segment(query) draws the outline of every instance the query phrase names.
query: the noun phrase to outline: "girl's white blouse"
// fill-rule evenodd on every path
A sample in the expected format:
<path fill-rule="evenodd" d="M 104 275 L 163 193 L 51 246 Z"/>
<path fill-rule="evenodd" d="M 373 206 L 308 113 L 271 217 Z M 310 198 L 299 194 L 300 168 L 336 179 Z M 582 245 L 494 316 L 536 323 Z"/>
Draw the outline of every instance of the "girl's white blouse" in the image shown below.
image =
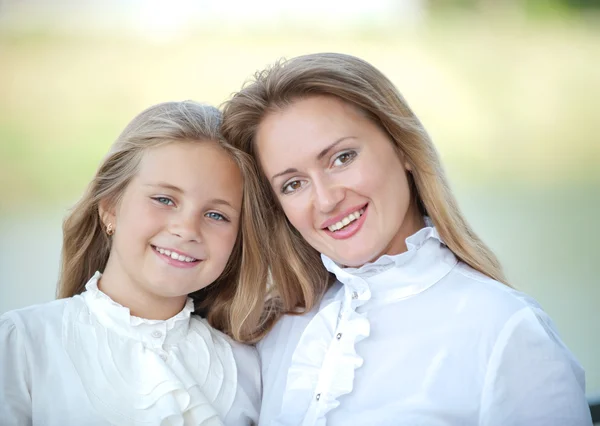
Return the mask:
<path fill-rule="evenodd" d="M 143 319 L 131 316 L 128 309 L 116 303 L 98 289 L 97 282 L 101 274 L 97 273 L 86 285 L 86 291 L 77 296 L 6 313 L 0 317 L 0 424 L 8 426 L 42 425 L 46 426 L 84 425 L 88 426 L 121 425 L 249 425 L 257 423 L 261 389 L 259 361 L 255 349 L 238 343 L 211 327 L 204 319 L 191 315 L 194 309 L 192 299 L 188 299 L 185 308 L 174 317 L 164 321 Z"/>
<path fill-rule="evenodd" d="M 400 426 L 573 426 L 592 425 L 585 395 L 584 371 L 562 341 L 549 317 L 533 299 L 477 272 L 458 260 L 442 241 L 429 220 L 428 225 L 406 240 L 408 251 L 395 256 L 385 256 L 358 269 L 342 268 L 323 255 L 325 267 L 339 279 L 326 294 L 318 309 L 301 316 L 285 316 L 258 346 L 262 364 L 263 392 L 260 425 L 344 426 L 349 425 Z"/>

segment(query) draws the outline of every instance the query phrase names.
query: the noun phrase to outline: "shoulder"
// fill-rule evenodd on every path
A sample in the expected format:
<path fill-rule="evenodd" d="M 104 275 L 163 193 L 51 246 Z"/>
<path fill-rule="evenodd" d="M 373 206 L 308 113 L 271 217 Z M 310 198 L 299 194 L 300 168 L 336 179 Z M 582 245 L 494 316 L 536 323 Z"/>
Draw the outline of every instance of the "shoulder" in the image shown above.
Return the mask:
<path fill-rule="evenodd" d="M 336 282 L 325 294 L 321 300 L 314 308 L 307 312 L 295 315 L 289 314 L 282 316 L 264 338 L 256 345 L 259 353 L 262 366 L 263 376 L 272 371 L 276 371 L 280 365 L 285 365 L 291 358 L 303 335 L 307 332 L 307 328 L 313 319 L 322 311 L 331 307 L 340 297 L 340 291 L 343 287 L 341 283 Z"/>
<path fill-rule="evenodd" d="M 282 316 L 262 340 L 256 345 L 263 364 L 268 363 L 268 358 L 275 352 L 284 352 L 291 347 L 294 348 L 310 321 L 319 311 L 319 306 L 308 312 L 296 315 L 288 314 Z"/>
<path fill-rule="evenodd" d="M 258 352 L 254 345 L 249 345 L 238 342 L 223 333 L 219 332 L 231 345 L 236 364 L 238 388 L 234 405 L 236 405 L 236 410 L 241 410 L 245 412 L 247 417 L 257 420 L 262 392 L 261 370 Z"/>
<path fill-rule="evenodd" d="M 489 346 L 490 351 L 500 340 L 515 341 L 509 337 L 518 329 L 534 333 L 539 337 L 554 341 L 562 346 L 555 326 L 549 316 L 534 298 L 524 293 L 492 279 L 459 261 L 457 266 L 440 282 L 432 296 L 437 304 L 441 303 L 444 307 L 440 309 L 453 318 L 452 325 L 458 330 L 462 330 L 470 336 L 478 338 L 481 343 Z"/>
<path fill-rule="evenodd" d="M 191 318 L 191 327 L 197 330 L 199 328 L 204 329 L 210 336 L 214 343 L 230 346 L 236 358 L 238 357 L 257 358 L 256 348 L 252 345 L 241 343 L 235 340 L 228 335 L 213 327 L 209 324 L 207 320 L 194 314 Z"/>
<path fill-rule="evenodd" d="M 513 315 L 523 309 L 542 312 L 542 308 L 536 300 L 527 294 L 495 280 L 475 270 L 466 264 L 460 262 L 447 278 L 450 292 L 454 293 L 454 298 L 460 298 L 464 307 L 474 309 L 485 317 L 502 322 L 506 321 Z"/>
<path fill-rule="evenodd" d="M 201 334 L 206 334 L 205 338 L 209 338 L 212 342 L 215 348 L 230 348 L 238 370 L 238 375 L 248 374 L 252 374 L 260 371 L 258 354 L 254 345 L 248 345 L 236 341 L 229 336 L 211 326 L 206 319 L 194 315 L 191 319 L 191 326 L 197 331 L 203 330 Z"/>
<path fill-rule="evenodd" d="M 277 348 L 281 349 L 281 344 L 291 345 L 298 340 L 311 320 L 325 307 L 339 298 L 339 293 L 343 286 L 339 281 L 336 281 L 323 296 L 319 303 L 309 311 L 297 315 L 287 314 L 282 316 L 262 340 L 256 345 L 262 358 L 263 352 Z"/>
<path fill-rule="evenodd" d="M 0 318 L 0 358 L 4 357 L 8 360 L 12 357 L 23 359 L 19 361 L 13 363 L 24 362 L 38 364 L 50 355 L 56 347 L 61 341 L 63 311 L 67 301 L 64 299 L 6 312 Z M 39 351 L 43 347 L 48 351 Z"/>
<path fill-rule="evenodd" d="M 228 342 L 232 349 L 233 353 L 238 369 L 239 374 L 244 375 L 249 375 L 251 376 L 260 371 L 260 368 L 258 352 L 255 346 L 238 342 L 229 336 L 217 330 L 212 329 Z"/>
<path fill-rule="evenodd" d="M 1 315 L 2 319 L 5 317 L 27 322 L 30 321 L 35 321 L 35 319 L 42 319 L 51 317 L 61 316 L 67 303 L 75 298 L 67 298 L 63 299 L 59 299 L 44 303 L 29 306 L 22 308 L 9 311 Z"/>
<path fill-rule="evenodd" d="M 196 316 L 192 316 L 191 322 L 191 326 L 198 331 L 202 330 L 203 338 L 212 340 L 210 342 L 206 342 L 218 355 L 221 359 L 221 364 L 224 369 L 229 363 L 226 358 L 232 359 L 231 370 L 235 371 L 234 376 L 236 376 L 236 392 L 234 405 L 238 411 L 246 411 L 250 413 L 256 412 L 253 418 L 257 416 L 261 393 L 261 385 L 260 364 L 258 354 L 256 348 L 252 345 L 244 344 L 236 341 L 224 333 L 212 327 L 206 319 Z"/>
<path fill-rule="evenodd" d="M 519 344 L 524 347 L 531 344 L 527 342 L 538 342 L 542 340 L 566 350 L 566 347 L 560 338 L 556 327 L 551 318 L 534 298 L 524 293 L 492 279 L 463 263 L 459 263 L 454 274 L 452 285 L 466 310 L 471 314 L 466 316 L 474 321 L 476 320 L 479 327 L 486 328 L 495 340 L 496 348 L 505 344 Z"/>
<path fill-rule="evenodd" d="M 24 337 L 35 338 L 50 329 L 56 328 L 60 329 L 60 327 L 65 306 L 72 298 L 67 299 L 61 299 L 42 304 L 34 305 L 19 309 L 9 311 L 0 316 L 0 327 L 3 329 L 10 329 Z"/>

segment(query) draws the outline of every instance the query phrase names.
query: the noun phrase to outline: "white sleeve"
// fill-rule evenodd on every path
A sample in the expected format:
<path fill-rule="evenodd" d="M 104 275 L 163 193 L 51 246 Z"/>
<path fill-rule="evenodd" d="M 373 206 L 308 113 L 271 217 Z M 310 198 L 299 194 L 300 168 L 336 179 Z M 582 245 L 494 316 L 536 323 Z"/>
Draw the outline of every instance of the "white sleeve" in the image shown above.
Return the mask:
<path fill-rule="evenodd" d="M 592 426 L 591 418 L 585 395 L 585 384 L 584 371 L 577 361 L 560 339 L 549 317 L 542 310 L 527 307 L 517 312 L 506 323 L 497 340 L 489 362 L 483 390 L 479 426 Z"/>
<path fill-rule="evenodd" d="M 0 317 L 0 417 L 3 426 L 26 426 L 32 424 L 32 410 L 29 386 L 30 380 L 26 356 L 19 332 L 13 320 L 6 314 Z"/>

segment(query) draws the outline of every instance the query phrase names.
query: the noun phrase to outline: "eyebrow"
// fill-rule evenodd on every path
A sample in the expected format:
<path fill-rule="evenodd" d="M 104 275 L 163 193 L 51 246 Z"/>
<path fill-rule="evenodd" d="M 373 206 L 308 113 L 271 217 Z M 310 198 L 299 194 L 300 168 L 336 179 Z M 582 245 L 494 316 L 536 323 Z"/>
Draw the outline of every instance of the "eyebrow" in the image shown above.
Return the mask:
<path fill-rule="evenodd" d="M 320 160 L 325 156 L 336 146 L 340 143 L 348 139 L 356 139 L 356 137 L 354 136 L 345 136 L 338 139 L 320 152 L 317 156 L 317 160 Z"/>
<path fill-rule="evenodd" d="M 169 189 L 179 193 L 183 193 L 183 190 L 180 188 L 171 184 L 163 182 L 159 182 L 157 183 L 153 183 L 147 184 L 144 186 L 153 187 L 158 187 L 166 189 Z"/>
<path fill-rule="evenodd" d="M 185 192 L 180 188 L 171 184 L 166 183 L 162 182 L 157 183 L 147 184 L 144 186 L 153 187 L 157 187 L 172 190 L 179 193 Z M 216 198 L 211 200 L 207 203 L 212 204 L 221 205 L 225 205 L 235 210 L 231 203 L 224 199 Z"/>
<path fill-rule="evenodd" d="M 348 139 L 356 139 L 356 136 L 345 136 L 338 139 L 331 144 L 325 148 L 317 155 L 316 160 L 320 160 L 324 157 L 334 148 L 339 144 L 344 141 Z M 276 178 L 287 174 L 299 172 L 296 168 L 289 168 L 285 170 L 272 176 L 271 181 L 273 182 Z"/>
<path fill-rule="evenodd" d="M 224 205 L 236 210 L 227 200 L 217 198 L 209 201 L 209 204 L 213 204 Z"/>

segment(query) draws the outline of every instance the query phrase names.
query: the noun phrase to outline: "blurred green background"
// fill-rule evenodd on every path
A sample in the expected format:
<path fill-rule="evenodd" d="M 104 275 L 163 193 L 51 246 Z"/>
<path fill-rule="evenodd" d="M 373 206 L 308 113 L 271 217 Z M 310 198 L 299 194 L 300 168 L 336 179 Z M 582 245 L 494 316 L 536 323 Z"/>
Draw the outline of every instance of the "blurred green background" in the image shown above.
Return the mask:
<path fill-rule="evenodd" d="M 193 99 L 220 105 L 256 71 L 280 58 L 321 51 L 336 51 L 358 55 L 374 64 L 396 83 L 436 142 L 463 210 L 473 226 L 501 258 L 512 284 L 536 297 L 553 318 L 563 338 L 587 370 L 588 395 L 600 394 L 600 227 L 597 222 L 600 215 L 600 8 L 599 1 L 469 0 L 304 0 L 301 5 L 267 0 L 224 0 L 219 2 L 183 0 L 71 1 L 0 0 L 0 182 L 4 191 L 0 200 L 0 312 L 53 299 L 58 270 L 62 218 L 83 190 L 108 147 L 132 117 L 151 104 L 169 100 Z"/>

